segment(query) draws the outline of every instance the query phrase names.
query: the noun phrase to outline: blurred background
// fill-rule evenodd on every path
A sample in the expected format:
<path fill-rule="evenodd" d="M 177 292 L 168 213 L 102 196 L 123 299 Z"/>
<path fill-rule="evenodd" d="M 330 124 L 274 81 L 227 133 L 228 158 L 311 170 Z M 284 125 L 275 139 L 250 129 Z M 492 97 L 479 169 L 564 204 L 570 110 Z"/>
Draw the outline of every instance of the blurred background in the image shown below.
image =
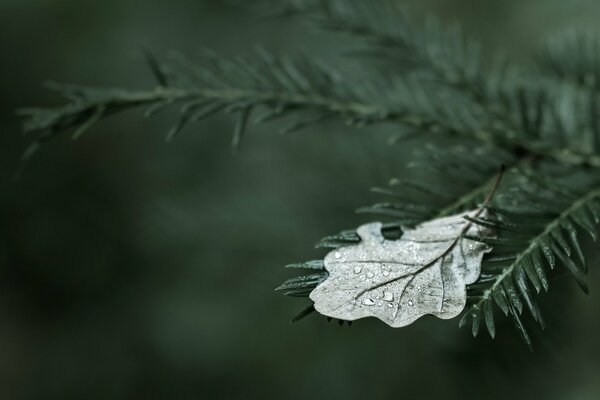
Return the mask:
<path fill-rule="evenodd" d="M 256 43 L 279 53 L 301 49 L 327 55 L 349 45 L 348 38 L 312 33 L 299 23 L 267 19 L 217 0 L 175 0 L 150 2 L 142 0 L 1 0 L 0 9 L 0 399 L 110 399 L 397 398 L 494 399 L 499 398 L 600 399 L 600 264 L 590 272 L 591 296 L 583 296 L 570 278 L 553 280 L 550 294 L 540 296 L 548 327 L 543 333 L 530 322 L 535 351 L 532 355 L 521 342 L 509 320 L 500 324 L 496 340 L 483 336 L 473 339 L 467 329 L 459 330 L 456 323 L 426 318 L 407 328 L 394 330 L 372 319 L 341 327 L 315 315 L 291 326 L 288 319 L 309 301 L 285 298 L 272 290 L 292 274 L 281 266 L 321 256 L 312 247 L 319 238 L 367 221 L 353 210 L 374 200 L 368 188 L 405 173 L 403 166 L 417 142 L 388 145 L 395 128 L 384 126 L 356 131 L 333 123 L 282 137 L 272 125 L 252 126 L 240 152 L 232 156 L 229 144 L 234 122 L 224 115 L 188 128 L 169 146 L 163 140 L 171 120 L 168 115 L 143 120 L 139 112 L 106 119 L 76 143 L 66 136 L 44 147 L 17 182 L 11 179 L 29 139 L 21 135 L 16 107 L 58 105 L 61 101 L 41 87 L 45 79 L 80 84 L 143 88 L 155 85 L 138 51 L 146 45 L 159 55 L 175 49 L 188 54 L 206 46 L 225 54 L 248 54 Z M 600 18 L 600 6 L 596 0 L 501 0 L 493 2 L 472 0 L 407 1 L 416 16 L 433 13 L 446 20 L 459 20 L 470 34 L 484 43 L 486 52 L 502 51 L 517 59 L 525 59 L 546 34 L 574 26 L 594 26 Z"/>

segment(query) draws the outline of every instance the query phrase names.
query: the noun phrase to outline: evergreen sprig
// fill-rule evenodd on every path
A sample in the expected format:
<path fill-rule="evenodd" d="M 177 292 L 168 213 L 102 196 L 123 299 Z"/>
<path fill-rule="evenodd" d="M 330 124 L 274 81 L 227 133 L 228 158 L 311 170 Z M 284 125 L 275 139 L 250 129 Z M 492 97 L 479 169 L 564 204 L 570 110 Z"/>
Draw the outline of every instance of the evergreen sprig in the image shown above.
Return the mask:
<path fill-rule="evenodd" d="M 597 88 L 600 83 L 600 41 L 596 34 L 588 31 L 582 31 L 573 29 L 551 37 L 545 41 L 542 48 L 536 56 L 536 64 L 540 71 L 563 80 L 567 80 L 589 88 Z"/>
<path fill-rule="evenodd" d="M 478 239 L 494 245 L 494 251 L 484 260 L 480 281 L 470 287 L 469 298 L 472 303 L 461 321 L 461 326 L 471 321 L 473 335 L 477 335 L 483 320 L 490 335 L 495 337 L 494 306 L 511 316 L 526 342 L 531 346 L 531 341 L 520 316 L 524 308 L 528 309 L 535 321 L 543 327 L 544 322 L 534 295 L 549 288 L 548 270 L 552 270 L 558 265 L 563 266 L 574 278 L 584 292 L 588 291 L 585 277 L 587 266 L 579 236 L 580 232 L 587 232 L 593 240 L 597 240 L 600 220 L 600 171 L 586 171 L 558 168 L 557 170 L 544 172 L 522 169 L 512 186 L 490 211 L 491 217 L 473 219 L 474 223 L 493 228 L 498 232 L 498 239 Z M 543 170 L 548 167 L 536 166 Z"/>
<path fill-rule="evenodd" d="M 495 180 L 500 165 L 505 165 L 508 172 L 486 216 L 471 221 L 495 229 L 496 239 L 473 238 L 491 243 L 494 250 L 484 258 L 481 278 L 468 289 L 468 306 L 460 325 L 470 323 L 474 336 L 485 325 L 490 335 L 495 337 L 497 309 L 511 317 L 527 344 L 532 344 L 522 316 L 525 308 L 542 327 L 544 322 L 534 295 L 548 289 L 551 271 L 560 264 L 585 291 L 586 260 L 580 241 L 580 233 L 586 231 L 595 239 L 600 218 L 600 39 L 589 33 L 569 32 L 552 37 L 527 65 L 514 66 L 498 57 L 486 64 L 480 45 L 466 37 L 457 25 L 450 26 L 430 17 L 424 24 L 414 23 L 403 8 L 391 0 L 288 0 L 277 3 L 284 11 L 325 30 L 346 33 L 360 39 L 362 60 L 382 57 L 391 67 L 383 70 L 343 69 L 308 55 L 286 57 L 258 50 L 252 58 L 227 58 L 205 51 L 198 62 L 179 56 L 164 62 L 144 53 L 158 86 L 144 90 L 108 89 L 51 84 L 51 88 L 67 98 L 67 103 L 59 108 L 24 109 L 25 131 L 37 134 L 32 147 L 24 154 L 27 160 L 41 144 L 70 129 L 76 139 L 104 117 L 145 106 L 145 117 L 172 108 L 178 110 L 178 116 L 167 136 L 170 140 L 186 126 L 220 112 L 235 113 L 238 120 L 231 142 L 238 147 L 249 122 L 286 121 L 284 131 L 294 131 L 334 117 L 357 127 L 384 121 L 395 124 L 414 135 L 427 133 L 429 144 L 422 146 L 409 163 L 414 172 L 410 179 L 393 179 L 386 188 L 373 189 L 386 199 L 358 211 L 387 218 L 382 234 L 391 239 L 401 237 L 403 227 L 478 207 Z M 321 259 L 287 266 L 293 269 L 306 269 L 310 273 L 287 280 L 278 288 L 288 296 L 305 297 L 328 276 Z M 333 249 L 359 241 L 354 228 L 326 237 L 317 244 L 318 248 Z M 315 310 L 310 304 L 293 319 L 297 321 Z M 461 146 L 447 147 L 448 138 L 460 138 Z"/>
<path fill-rule="evenodd" d="M 288 12 L 299 14 L 320 29 L 349 34 L 366 40 L 368 46 L 366 50 L 359 50 L 350 53 L 372 56 L 379 56 L 393 60 L 397 71 L 399 66 L 405 67 L 399 70 L 404 72 L 408 69 L 416 69 L 443 83 L 475 92 L 480 91 L 479 87 L 486 78 L 483 69 L 480 44 L 465 37 L 457 23 L 447 28 L 435 17 L 429 17 L 423 27 L 413 24 L 406 9 L 397 2 L 390 0 L 367 1 L 355 0 L 288 0 L 287 5 Z"/>
<path fill-rule="evenodd" d="M 186 58 L 179 56 L 166 65 L 159 64 L 153 57 L 148 56 L 149 63 L 159 86 L 146 90 L 135 90 L 95 88 L 52 83 L 48 86 L 69 100 L 67 104 L 57 108 L 28 108 L 17 111 L 25 117 L 24 130 L 38 134 L 33 146 L 26 154 L 26 159 L 43 143 L 63 132 L 73 130 L 73 138 L 79 137 L 101 119 L 114 114 L 145 106 L 145 118 L 171 108 L 177 108 L 180 113 L 166 137 L 169 141 L 188 124 L 202 120 L 219 112 L 235 113 L 239 116 L 232 143 L 238 146 L 252 112 L 258 112 L 254 122 L 265 122 L 280 119 L 288 120 L 282 132 L 292 132 L 333 117 L 341 119 L 351 125 L 365 125 L 380 121 L 400 121 L 412 127 L 422 127 L 432 122 L 423 119 L 426 104 L 408 106 L 408 99 L 415 96 L 428 97 L 420 92 L 425 90 L 409 80 L 393 81 L 383 78 L 367 81 L 341 75 L 318 60 L 304 56 L 292 57 L 276 56 L 259 48 L 253 60 L 239 58 L 231 60 L 208 51 L 203 52 L 201 66 L 194 65 Z"/>

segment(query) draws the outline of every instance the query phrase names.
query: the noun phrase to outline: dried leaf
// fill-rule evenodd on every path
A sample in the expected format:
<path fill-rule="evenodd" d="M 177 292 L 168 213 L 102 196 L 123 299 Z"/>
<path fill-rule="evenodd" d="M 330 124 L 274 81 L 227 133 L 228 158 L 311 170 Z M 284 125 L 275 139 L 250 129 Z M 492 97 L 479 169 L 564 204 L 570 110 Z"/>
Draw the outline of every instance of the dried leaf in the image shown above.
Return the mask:
<path fill-rule="evenodd" d="M 465 216 L 473 217 L 483 216 L 485 211 L 477 210 L 433 220 L 419 225 L 415 229 L 403 228 L 403 236 L 398 240 L 386 240 L 381 233 L 382 223 L 369 223 L 358 228 L 357 233 L 361 240 L 358 244 L 339 248 L 327 254 L 324 260 L 325 269 L 329 272 L 328 278 L 311 292 L 310 297 L 315 302 L 315 309 L 323 315 L 349 321 L 372 316 L 380 319 L 392 327 L 402 327 L 412 323 L 423 315 L 430 314 L 443 319 L 450 319 L 460 314 L 466 306 L 466 287 L 479 279 L 482 257 L 492 249 L 486 244 L 465 237 L 490 237 L 494 235 L 492 230 L 465 220 Z"/>

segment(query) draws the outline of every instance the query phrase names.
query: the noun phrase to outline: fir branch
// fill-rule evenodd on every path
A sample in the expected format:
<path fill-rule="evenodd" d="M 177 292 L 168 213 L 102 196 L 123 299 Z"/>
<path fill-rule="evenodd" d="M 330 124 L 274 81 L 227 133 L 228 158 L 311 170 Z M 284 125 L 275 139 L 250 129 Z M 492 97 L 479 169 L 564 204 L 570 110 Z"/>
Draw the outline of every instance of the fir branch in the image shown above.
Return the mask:
<path fill-rule="evenodd" d="M 431 219 L 439 218 L 458 213 L 459 212 L 471 208 L 475 205 L 488 193 L 495 183 L 497 179 L 493 174 L 487 180 L 480 185 L 476 186 L 471 190 L 459 197 L 449 205 L 443 208 L 435 215 Z M 532 161 L 527 158 L 522 159 L 513 159 L 507 162 L 509 164 L 502 164 L 510 174 L 519 170 L 522 166 L 527 165 Z"/>
<path fill-rule="evenodd" d="M 486 112 L 491 118 L 490 127 L 516 143 L 528 143 L 523 147 L 531 154 L 549 157 L 566 164 L 600 166 L 600 143 L 599 94 L 579 89 L 575 87 L 545 80 L 533 80 L 527 84 L 517 80 L 494 95 L 496 99 L 484 106 Z"/>
<path fill-rule="evenodd" d="M 423 114 L 418 111 L 396 109 L 384 102 L 372 103 L 304 93 L 274 92 L 245 89 L 225 88 L 203 88 L 193 89 L 159 87 L 145 91 L 128 91 L 120 89 L 99 89 L 52 84 L 52 88 L 75 100 L 65 106 L 53 109 L 23 109 L 18 112 L 26 118 L 24 131 L 40 133 L 36 141 L 42 143 L 67 130 L 77 128 L 74 138 L 78 138 L 94 124 L 101 119 L 114 114 L 142 106 L 147 106 L 146 116 L 151 116 L 169 107 L 180 105 L 181 116 L 168 137 L 172 137 L 187 124 L 207 117 L 219 111 L 237 112 L 260 106 L 266 107 L 270 112 L 257 119 L 259 122 L 284 116 L 286 108 L 291 113 L 315 108 L 321 112 L 320 119 L 303 121 L 307 126 L 331 115 L 341 117 L 351 124 L 363 124 L 381 121 L 395 121 L 413 127 L 440 131 L 441 127 L 433 120 L 433 116 Z M 506 138 L 463 125 L 457 120 L 447 127 L 450 133 L 462 136 L 500 144 L 510 149 L 525 147 L 532 154 L 547 156 L 577 164 L 581 163 L 598 164 L 598 157 L 593 154 L 589 155 L 573 152 L 567 149 L 557 149 L 544 144 L 535 142 L 527 143 L 516 139 Z M 306 127 L 298 122 L 291 126 L 286 129 Z M 453 110 L 446 110 L 449 115 Z"/>
<path fill-rule="evenodd" d="M 366 39 L 370 46 L 368 55 L 372 56 L 380 48 L 379 54 L 399 60 L 413 68 L 425 69 L 434 74 L 436 78 L 448 84 L 465 87 L 476 92 L 481 80 L 481 46 L 465 38 L 458 23 L 448 28 L 432 17 L 428 18 L 424 27 L 419 27 L 411 22 L 406 8 L 395 1 L 389 0 L 287 0 L 287 12 L 303 16 L 321 29 L 349 34 Z"/>
<path fill-rule="evenodd" d="M 40 144 L 69 129 L 75 129 L 77 138 L 102 118 L 142 106 L 147 106 L 146 117 L 172 107 L 179 107 L 180 115 L 167 136 L 170 140 L 188 124 L 203 119 L 220 111 L 241 114 L 233 143 L 238 145 L 244 133 L 248 117 L 259 108 L 262 113 L 256 120 L 261 122 L 284 118 L 291 121 L 283 130 L 287 132 L 300 129 L 332 117 L 340 118 L 350 124 L 360 126 L 383 121 L 395 122 L 414 129 L 418 132 L 432 131 L 442 135 L 456 135 L 497 144 L 515 153 L 527 153 L 575 164 L 600 165 L 600 156 L 556 142 L 546 131 L 555 132 L 558 128 L 563 129 L 564 121 L 544 124 L 545 131 L 530 132 L 518 124 L 528 119 L 530 107 L 541 107 L 535 103 L 524 108 L 522 101 L 504 100 L 500 115 L 496 108 L 482 107 L 441 88 L 431 87 L 414 76 L 393 80 L 382 77 L 367 79 L 343 78 L 318 62 L 304 58 L 296 60 L 260 52 L 261 61 L 228 60 L 209 53 L 207 59 L 213 65 L 202 68 L 191 66 L 184 60 L 185 70 L 170 67 L 169 87 L 161 86 L 147 91 L 131 91 L 120 89 L 100 89 L 66 85 L 51 85 L 71 102 L 59 108 L 19 110 L 25 118 L 25 131 L 38 133 L 32 149 L 38 149 Z M 600 147 L 600 130 L 593 118 L 587 117 L 577 123 L 576 129 L 593 123 L 593 129 L 581 130 L 591 133 L 596 144 Z M 556 119 L 555 104 L 543 105 L 540 112 L 543 120 Z M 166 73 L 161 71 L 159 82 L 167 83 Z M 158 74 L 157 65 L 151 62 L 152 71 Z M 562 142 L 566 132 L 558 136 Z M 30 156 L 34 151 L 28 151 L 25 156 Z"/>
<path fill-rule="evenodd" d="M 584 87 L 597 89 L 600 82 L 600 42 L 596 33 L 575 29 L 571 29 L 554 35 L 545 40 L 542 48 L 535 56 L 536 65 L 540 71 L 556 78 L 573 82 Z"/>
<path fill-rule="evenodd" d="M 503 164 L 509 172 L 517 170 L 520 166 L 529 163 L 529 159 L 518 159 L 495 147 L 473 147 L 457 146 L 444 149 L 431 145 L 415 154 L 416 161 L 409 164 L 415 173 L 413 178 L 404 180 L 392 179 L 388 188 L 374 187 L 372 191 L 392 199 L 392 201 L 377 203 L 368 207 L 359 208 L 357 212 L 393 218 L 393 221 L 384 224 L 383 233 L 388 239 L 400 238 L 402 226 L 413 226 L 426 221 L 478 207 L 497 179 L 498 168 Z M 317 244 L 317 248 L 335 248 L 356 243 L 360 240 L 354 230 L 346 230 L 334 235 L 326 237 Z"/>
<path fill-rule="evenodd" d="M 148 107 L 145 116 L 151 116 L 172 107 L 179 107 L 180 115 L 167 137 L 171 138 L 189 123 L 203 119 L 220 111 L 241 114 L 234 142 L 239 143 L 248 119 L 252 111 L 259 109 L 262 113 L 256 118 L 256 122 L 265 122 L 277 119 L 287 119 L 293 121 L 283 129 L 287 132 L 300 129 L 331 117 L 337 117 L 352 125 L 364 125 L 380 121 L 398 121 L 416 128 L 427 129 L 433 122 L 424 118 L 424 110 L 414 110 L 408 107 L 408 99 L 418 95 L 424 99 L 429 96 L 416 94 L 423 89 L 408 82 L 391 82 L 383 78 L 372 81 L 350 78 L 343 79 L 330 68 L 317 61 L 302 57 L 296 59 L 274 56 L 260 49 L 252 62 L 244 59 L 229 60 L 208 52 L 204 54 L 205 67 L 192 66 L 186 59 L 180 59 L 177 65 L 159 66 L 152 57 L 150 65 L 161 86 L 148 90 L 132 90 L 93 88 L 70 85 L 49 84 L 51 88 L 70 100 L 66 105 L 55 108 L 32 108 L 19 110 L 19 114 L 25 117 L 24 131 L 37 133 L 36 147 L 66 130 L 77 129 L 77 138 L 98 121 L 108 116 L 143 106 Z"/>
<path fill-rule="evenodd" d="M 586 264 L 578 237 L 578 230 L 586 230 L 595 240 L 597 229 L 596 224 L 600 223 L 600 177 L 596 170 L 584 174 L 576 173 L 554 177 L 559 183 L 552 182 L 552 178 L 538 173 L 528 172 L 516 191 L 512 190 L 512 203 L 517 196 L 518 204 L 490 209 L 497 217 L 486 220 L 474 220 L 474 222 L 497 229 L 500 237 L 494 241 L 494 250 L 484 261 L 481 280 L 470 288 L 469 295 L 473 302 L 461 321 L 461 326 L 471 321 L 474 336 L 478 333 L 480 325 L 479 320 L 484 319 L 490 336 L 495 337 L 495 328 L 493 310 L 495 305 L 512 318 L 525 341 L 531 346 L 531 341 L 521 317 L 524 303 L 534 318 L 543 328 L 543 320 L 532 289 L 537 293 L 548 288 L 547 265 L 553 270 L 557 264 L 562 264 L 575 278 L 580 287 L 587 292 L 585 281 Z M 543 196 L 545 202 L 539 203 Z"/>
<path fill-rule="evenodd" d="M 472 112 L 472 117 L 463 111 L 437 106 L 436 115 L 443 114 L 435 123 L 453 133 L 494 142 L 513 149 L 524 149 L 531 154 L 552 157 L 562 162 L 600 166 L 600 146 L 596 145 L 600 140 L 597 117 L 598 113 L 594 109 L 593 116 L 585 116 L 579 125 L 569 133 L 594 131 L 594 153 L 578 148 L 582 140 L 559 138 L 567 143 L 550 142 L 547 137 L 561 134 L 561 121 L 546 122 L 551 118 L 555 120 L 561 109 L 572 106 L 564 101 L 552 102 L 547 100 L 554 98 L 571 98 L 572 94 L 559 87 L 554 91 L 555 83 L 538 79 L 531 71 L 515 69 L 499 58 L 490 70 L 484 69 L 479 45 L 465 38 L 458 27 L 447 28 L 432 17 L 422 29 L 410 22 L 405 8 L 396 2 L 383 0 L 336 0 L 332 1 L 310 0 L 293 0 L 288 2 L 288 9 L 310 18 L 321 28 L 365 37 L 370 43 L 384 48 L 383 54 L 400 54 L 402 59 L 411 59 L 426 76 L 465 95 L 472 102 L 463 107 L 467 109 L 480 109 L 480 113 Z M 577 80 L 599 81 L 595 76 L 598 72 L 597 38 L 591 35 L 573 34 L 554 41 L 540 59 L 541 64 L 562 77 L 574 75 Z M 451 116 L 465 114 L 461 122 Z M 527 100 L 528 92 L 533 92 L 534 100 Z M 597 104 L 597 99 L 590 100 L 590 108 Z M 575 107 L 582 106 L 579 99 Z"/>
<path fill-rule="evenodd" d="M 492 337 L 496 335 L 495 307 L 510 315 L 527 343 L 531 342 L 521 316 L 525 307 L 542 327 L 543 319 L 534 295 L 548 288 L 547 269 L 562 264 L 585 291 L 586 263 L 578 235 L 584 229 L 595 239 L 600 218 L 600 174 L 594 167 L 600 167 L 600 41 L 592 35 L 576 33 L 552 38 L 537 59 L 536 69 L 516 68 L 503 63 L 483 66 L 479 45 L 463 36 L 458 27 L 447 28 L 432 18 L 422 27 L 411 24 L 404 9 L 391 0 L 287 0 L 284 7 L 328 30 L 346 32 L 366 39 L 372 54 L 394 54 L 399 64 L 395 74 L 351 75 L 306 56 L 291 58 L 258 51 L 252 59 L 228 59 L 205 51 L 199 67 L 181 56 L 165 66 L 146 51 L 145 57 L 159 86 L 145 90 L 106 89 L 54 84 L 50 87 L 68 99 L 61 107 L 19 110 L 25 118 L 25 130 L 37 136 L 23 158 L 28 159 L 43 143 L 70 129 L 75 140 L 107 116 L 146 106 L 145 117 L 176 107 L 179 114 L 166 137 L 170 140 L 189 124 L 221 112 L 238 114 L 231 144 L 238 147 L 250 122 L 286 121 L 285 132 L 295 131 L 333 117 L 357 126 L 387 121 L 411 128 L 415 133 L 433 132 L 434 144 L 423 149 L 412 164 L 416 173 L 409 179 L 394 179 L 388 187 L 374 189 L 388 199 L 358 211 L 391 217 L 381 230 L 388 240 L 402 236 L 402 228 L 477 207 L 494 185 L 499 165 L 507 164 L 510 177 L 485 216 L 477 215 L 468 222 L 497 230 L 497 238 L 469 238 L 493 245 L 493 250 L 484 260 L 481 277 L 469 290 L 470 306 L 460 324 L 470 323 L 475 336 L 484 324 Z M 328 276 L 321 259 L 287 266 L 310 271 L 309 275 L 292 278 L 277 288 L 289 296 L 305 297 Z M 334 248 L 359 242 L 354 229 L 324 238 L 317 247 Z M 467 144 L 461 147 L 441 147 L 448 136 L 460 136 Z M 294 321 L 314 312 L 312 305 L 301 312 Z"/>

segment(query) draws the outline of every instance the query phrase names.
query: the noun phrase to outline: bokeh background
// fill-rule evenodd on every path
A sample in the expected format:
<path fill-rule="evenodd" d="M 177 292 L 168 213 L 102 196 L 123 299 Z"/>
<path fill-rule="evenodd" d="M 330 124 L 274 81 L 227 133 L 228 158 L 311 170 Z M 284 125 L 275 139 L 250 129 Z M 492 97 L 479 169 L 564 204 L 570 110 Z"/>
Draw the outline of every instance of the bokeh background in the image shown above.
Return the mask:
<path fill-rule="evenodd" d="M 406 173 L 403 166 L 417 142 L 388 145 L 395 128 L 386 126 L 356 130 L 332 124 L 285 136 L 278 135 L 276 126 L 253 126 L 240 152 L 232 156 L 229 146 L 233 122 L 224 116 L 190 127 L 172 144 L 163 143 L 170 116 L 144 120 L 136 113 L 106 119 L 76 143 L 66 137 L 49 144 L 26 168 L 20 181 L 11 179 L 29 139 L 21 135 L 15 108 L 59 104 L 60 100 L 40 86 L 45 79 L 72 83 L 143 88 L 154 84 L 138 50 L 146 45 L 159 55 L 175 49 L 188 54 L 207 46 L 225 54 L 248 54 L 256 43 L 281 53 L 302 49 L 326 56 L 351 44 L 348 39 L 333 35 L 317 35 L 300 24 L 262 18 L 251 11 L 216 0 L 175 0 L 150 2 L 143 0 L 0 0 L 0 399 L 267 399 L 374 398 L 517 399 L 600 399 L 600 262 L 590 272 L 591 296 L 582 295 L 570 278 L 554 279 L 550 293 L 541 299 L 548 326 L 544 333 L 532 327 L 535 352 L 531 355 L 507 320 L 499 326 L 498 339 L 472 338 L 466 329 L 459 330 L 456 323 L 427 318 L 398 331 L 370 319 L 343 328 L 316 315 L 291 326 L 288 319 L 308 301 L 284 298 L 272 289 L 291 275 L 282 265 L 320 256 L 311 247 L 321 237 L 366 221 L 353 210 L 374 200 L 367 188 Z M 408 0 L 416 18 L 426 13 L 461 22 L 468 33 L 485 43 L 486 52 L 502 51 L 517 59 L 526 59 L 544 35 L 566 28 L 596 25 L 600 17 L 600 6 L 596 0 L 497 0 Z"/>

